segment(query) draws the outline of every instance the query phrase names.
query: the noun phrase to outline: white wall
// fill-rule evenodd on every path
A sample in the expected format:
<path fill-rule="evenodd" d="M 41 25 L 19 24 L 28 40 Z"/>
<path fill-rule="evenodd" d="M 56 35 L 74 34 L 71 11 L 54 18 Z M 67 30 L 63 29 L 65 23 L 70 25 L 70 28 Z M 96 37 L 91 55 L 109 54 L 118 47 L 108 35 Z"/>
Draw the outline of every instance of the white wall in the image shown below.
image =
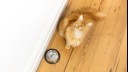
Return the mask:
<path fill-rule="evenodd" d="M 59 16 L 59 11 L 55 11 L 55 8 L 56 10 L 60 7 L 56 8 L 59 3 L 66 0 L 0 0 L 0 72 L 22 72 L 27 64 L 28 64 L 29 59 L 33 59 L 31 58 L 34 57 L 32 53 L 37 49 L 34 48 L 37 48 L 41 46 L 41 43 L 45 42 L 45 38 L 47 37 L 49 30 L 52 25 L 49 21 L 53 21 L 48 19 L 52 19 L 56 18 L 57 13 Z M 52 16 L 55 18 L 50 18 Z M 38 45 L 40 46 L 36 46 L 36 44 Z M 42 49 L 44 48 L 42 47 L 41 47 Z M 62 11 L 61 8 L 60 10 Z M 39 40 L 41 39 L 42 41 Z M 45 47 L 44 50 L 46 47 L 45 45 Z M 32 63 L 31 61 L 30 63 Z M 54 23 L 53 24 L 54 26 Z M 40 44 L 37 44 L 38 43 Z"/>

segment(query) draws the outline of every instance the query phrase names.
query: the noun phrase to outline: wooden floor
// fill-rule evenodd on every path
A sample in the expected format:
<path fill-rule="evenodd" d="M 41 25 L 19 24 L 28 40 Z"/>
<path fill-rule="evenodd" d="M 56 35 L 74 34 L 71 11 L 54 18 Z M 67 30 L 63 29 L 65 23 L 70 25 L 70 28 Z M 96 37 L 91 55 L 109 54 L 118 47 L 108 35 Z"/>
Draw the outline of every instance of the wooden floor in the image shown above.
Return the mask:
<path fill-rule="evenodd" d="M 127 21 L 127 11 L 126 7 L 127 3 L 127 0 L 69 0 L 68 6 L 67 7 L 64 13 L 63 17 L 69 14 L 70 14 L 71 11 L 74 10 L 78 9 L 82 7 L 92 7 L 97 9 L 106 13 L 107 15 L 106 19 L 101 22 L 98 23 L 90 33 L 87 37 L 84 43 L 80 46 L 78 48 L 67 50 L 64 47 L 65 43 L 64 39 L 59 36 L 58 34 L 58 30 L 57 29 L 49 45 L 49 48 L 53 48 L 57 49 L 60 53 L 61 54 L 61 58 L 59 62 L 57 64 L 53 65 L 51 65 L 45 62 L 45 61 L 43 58 L 37 71 L 38 72 L 127 72 L 127 59 L 126 55 L 127 51 L 127 43 L 126 45 L 127 39 L 127 29 L 126 25 Z"/>

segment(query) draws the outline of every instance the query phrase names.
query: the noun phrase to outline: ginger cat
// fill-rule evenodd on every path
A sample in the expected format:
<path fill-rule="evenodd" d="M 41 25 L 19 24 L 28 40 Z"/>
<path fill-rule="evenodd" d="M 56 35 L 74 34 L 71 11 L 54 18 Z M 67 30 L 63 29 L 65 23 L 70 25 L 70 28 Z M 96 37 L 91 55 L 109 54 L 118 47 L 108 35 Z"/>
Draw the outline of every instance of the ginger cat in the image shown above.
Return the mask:
<path fill-rule="evenodd" d="M 66 41 L 66 43 L 65 48 L 70 49 L 70 47 L 76 47 L 80 45 L 83 41 L 86 35 L 93 26 L 97 20 L 98 21 L 104 19 L 104 17 L 107 15 L 103 13 L 96 10 L 92 8 L 81 8 L 81 9 L 74 11 L 69 15 L 67 16 L 60 22 L 59 27 L 59 32 L 60 36 L 64 37 Z"/>

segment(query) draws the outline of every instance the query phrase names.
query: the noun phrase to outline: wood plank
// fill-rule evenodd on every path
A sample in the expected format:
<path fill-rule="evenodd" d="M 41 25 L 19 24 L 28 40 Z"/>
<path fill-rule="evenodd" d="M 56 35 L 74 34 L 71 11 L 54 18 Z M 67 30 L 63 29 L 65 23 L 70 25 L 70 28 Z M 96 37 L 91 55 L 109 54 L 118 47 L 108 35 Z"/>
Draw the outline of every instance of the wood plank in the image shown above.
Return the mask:
<path fill-rule="evenodd" d="M 125 31 L 121 44 L 120 48 L 116 61 L 113 72 L 126 72 L 127 68 L 127 29 L 126 27 Z"/>
<path fill-rule="evenodd" d="M 112 25 L 113 23 L 113 28 L 111 28 L 111 31 L 113 32 L 109 33 L 111 36 L 110 41 L 108 41 L 108 48 L 106 48 L 105 55 L 104 53 L 103 60 L 101 60 L 102 62 L 101 68 L 103 72 L 113 71 L 111 72 L 113 72 L 114 66 L 115 66 L 115 62 L 117 58 L 118 53 L 120 48 L 121 43 L 123 34 L 124 34 L 125 28 L 127 23 L 125 22 L 127 21 L 126 16 L 127 12 L 126 14 L 126 0 L 122 0 L 114 4 L 117 5 L 115 9 L 112 9 L 113 12 L 118 14 L 117 15 L 115 18 L 112 19 L 115 20 L 115 25 L 113 22 Z M 120 4 L 118 6 L 118 3 L 122 3 Z"/>
<path fill-rule="evenodd" d="M 107 34 L 102 37 L 101 38 L 101 42 L 95 54 L 96 54 L 93 61 L 92 66 L 90 70 L 91 70 L 90 72 L 96 71 L 97 72 L 107 72 L 111 71 L 113 72 L 113 67 L 116 59 L 116 55 L 117 56 L 120 44 L 120 40 L 121 40 L 124 29 L 124 25 L 125 27 L 126 23 L 124 23 L 125 21 L 121 19 L 121 18 L 118 14 L 118 13 L 121 14 L 123 13 L 119 13 L 121 12 L 117 10 L 120 5 L 121 1 L 119 0 L 118 1 L 116 0 L 114 4 L 113 2 L 113 6 L 112 4 L 113 7 L 110 12 L 110 14 L 109 21 L 106 23 L 110 25 L 106 26 L 106 28 L 103 33 L 105 33 Z M 94 62 L 97 61 L 99 62 Z M 120 21 L 122 22 L 119 22 Z"/>
<path fill-rule="evenodd" d="M 118 53 L 118 54 L 114 67 L 113 72 L 127 72 L 127 28 L 126 28 L 123 36 L 121 44 L 120 49 Z M 127 15 L 126 10 L 127 8 L 126 7 L 127 3 L 126 0 L 122 0 L 122 8 L 124 8 L 120 10 L 121 14 L 123 14 L 125 15 L 121 15 L 123 16 L 120 18 L 124 18 L 124 23 L 127 23 Z"/>

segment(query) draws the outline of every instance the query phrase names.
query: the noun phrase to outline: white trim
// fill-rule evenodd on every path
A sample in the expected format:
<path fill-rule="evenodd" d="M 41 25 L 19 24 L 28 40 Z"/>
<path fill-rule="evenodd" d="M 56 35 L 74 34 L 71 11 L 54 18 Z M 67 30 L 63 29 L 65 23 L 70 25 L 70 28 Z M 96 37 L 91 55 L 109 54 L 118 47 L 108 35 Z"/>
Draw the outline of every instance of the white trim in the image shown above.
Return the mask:
<path fill-rule="evenodd" d="M 37 69 L 40 62 L 44 54 L 51 39 L 56 28 L 57 24 L 62 12 L 66 5 L 68 1 L 69 0 L 58 0 L 58 2 L 56 6 L 56 7 L 51 15 L 51 18 L 50 16 L 49 20 L 47 24 L 50 26 L 46 28 L 48 29 L 46 30 L 48 30 L 46 35 L 48 36 L 43 36 L 43 32 L 42 34 L 39 41 L 37 43 L 35 49 L 30 58 L 28 62 L 28 63 L 23 71 L 24 72 L 36 72 L 36 68 Z M 45 37 L 47 38 L 42 38 Z M 44 42 L 46 43 L 41 43 Z"/>

